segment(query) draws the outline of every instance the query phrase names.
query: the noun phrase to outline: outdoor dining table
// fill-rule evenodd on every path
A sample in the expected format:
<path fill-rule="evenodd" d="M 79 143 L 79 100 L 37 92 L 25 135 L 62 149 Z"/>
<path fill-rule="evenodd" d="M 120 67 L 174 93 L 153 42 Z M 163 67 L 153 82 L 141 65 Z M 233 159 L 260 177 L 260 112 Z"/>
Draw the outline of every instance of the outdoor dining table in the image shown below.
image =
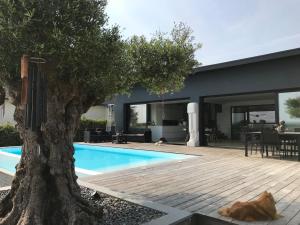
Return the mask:
<path fill-rule="evenodd" d="M 300 132 L 295 132 L 288 131 L 284 132 L 281 132 L 277 134 L 283 138 L 292 138 L 296 140 L 298 152 L 298 161 L 300 161 Z M 246 133 L 245 142 L 245 155 L 247 158 L 248 154 L 248 144 L 249 136 L 256 135 L 260 135 L 261 137 L 262 133 L 261 131 L 253 131 L 255 132 L 250 132 Z"/>

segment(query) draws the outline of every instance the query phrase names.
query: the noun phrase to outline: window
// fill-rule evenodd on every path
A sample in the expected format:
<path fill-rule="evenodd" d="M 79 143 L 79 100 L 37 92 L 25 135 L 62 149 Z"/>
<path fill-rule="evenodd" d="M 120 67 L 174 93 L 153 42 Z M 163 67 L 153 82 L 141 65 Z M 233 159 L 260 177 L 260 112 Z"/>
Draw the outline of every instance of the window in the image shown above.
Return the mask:
<path fill-rule="evenodd" d="M 147 120 L 147 105 L 145 104 L 139 104 L 135 105 L 130 105 L 129 107 L 130 113 L 129 124 L 129 128 L 146 128 Z"/>
<path fill-rule="evenodd" d="M 284 120 L 286 123 L 286 127 L 289 129 L 287 130 L 296 131 L 300 130 L 300 91 L 298 92 L 293 92 L 279 93 L 278 97 L 279 113 L 279 118 L 280 120 Z"/>
<path fill-rule="evenodd" d="M 275 105 L 260 105 L 256 106 L 250 106 L 249 109 L 249 123 L 274 123 L 276 122 L 275 109 Z"/>
<path fill-rule="evenodd" d="M 272 125 L 271 124 L 276 124 L 275 105 L 273 104 L 271 105 L 261 105 L 239 106 L 233 106 L 232 109 L 232 122 L 231 127 L 232 131 L 231 136 L 232 139 L 240 139 L 241 134 L 243 129 L 248 126 L 251 125 L 252 129 L 262 129 L 260 128 L 266 124 Z"/>

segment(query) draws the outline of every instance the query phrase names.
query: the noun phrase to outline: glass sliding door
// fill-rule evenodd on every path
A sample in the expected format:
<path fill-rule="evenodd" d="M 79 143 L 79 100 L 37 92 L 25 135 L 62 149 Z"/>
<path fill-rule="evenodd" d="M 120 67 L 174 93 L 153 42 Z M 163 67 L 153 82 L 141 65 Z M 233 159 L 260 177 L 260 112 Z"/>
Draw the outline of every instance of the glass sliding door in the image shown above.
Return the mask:
<path fill-rule="evenodd" d="M 299 132 L 300 130 L 300 91 L 296 91 L 298 92 L 291 92 L 279 93 L 278 96 L 279 117 L 280 122 L 282 120 L 286 122 L 286 126 L 289 132 L 290 131 L 295 131 Z"/>
<path fill-rule="evenodd" d="M 269 104 L 271 105 L 259 105 L 237 106 L 233 106 L 232 109 L 232 123 L 231 125 L 232 133 L 231 135 L 233 140 L 239 140 L 241 139 L 241 135 L 245 129 L 250 129 L 254 131 L 260 131 L 262 128 L 267 127 L 271 128 L 275 125 L 276 121 L 275 105 L 273 104 Z"/>
<path fill-rule="evenodd" d="M 146 128 L 147 124 L 147 105 L 145 104 L 137 104 L 135 105 L 129 105 L 129 114 L 130 112 L 129 121 L 129 130 L 134 131 L 132 130 L 137 130 L 141 129 L 142 130 Z"/>
<path fill-rule="evenodd" d="M 231 139 L 235 140 L 239 140 L 242 128 L 248 123 L 248 107 L 242 106 L 234 106 L 235 107 L 232 107 L 231 123 L 232 121 L 231 128 Z"/>

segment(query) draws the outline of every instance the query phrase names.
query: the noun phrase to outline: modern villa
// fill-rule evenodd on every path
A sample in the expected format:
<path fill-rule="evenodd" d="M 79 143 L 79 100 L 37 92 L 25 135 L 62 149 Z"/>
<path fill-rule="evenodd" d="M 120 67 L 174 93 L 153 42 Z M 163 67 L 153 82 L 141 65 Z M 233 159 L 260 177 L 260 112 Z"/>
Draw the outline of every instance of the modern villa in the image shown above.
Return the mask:
<path fill-rule="evenodd" d="M 243 127 L 247 126 L 256 129 L 267 126 L 273 126 L 283 119 L 286 123 L 287 127 L 290 131 L 300 131 L 300 119 L 289 114 L 287 99 L 300 99 L 300 48 L 269 54 L 196 68 L 185 82 L 185 87 L 179 92 L 160 97 L 149 94 L 144 88 L 136 87 L 130 96 L 119 96 L 115 103 L 115 117 L 117 129 L 126 132 L 140 132 L 146 129 L 151 129 L 153 142 L 164 136 L 169 142 L 182 143 L 186 142 L 188 122 L 187 104 L 192 102 L 199 103 L 199 133 L 200 145 L 220 145 L 228 143 L 241 143 L 242 139 Z"/>
<path fill-rule="evenodd" d="M 219 209 L 230 206 L 238 201 L 253 201 L 265 191 L 270 192 L 276 200 L 277 211 L 281 216 L 274 224 L 291 225 L 299 224 L 300 212 L 300 193 L 299 189 L 300 177 L 300 109 L 300 48 L 250 58 L 195 68 L 192 74 L 186 79 L 184 88 L 180 91 L 160 97 L 150 94 L 141 87 L 135 87 L 131 95 L 118 96 L 109 104 L 93 107 L 83 116 L 89 119 L 107 119 L 110 125 L 116 126 L 116 130 L 122 130 L 128 135 L 114 135 L 110 137 L 126 137 L 125 142 L 101 143 L 75 143 L 75 170 L 81 185 L 116 198 L 129 203 L 140 205 L 145 215 L 149 214 L 143 208 L 153 209 L 164 214 L 148 223 L 136 223 L 136 217 L 145 218 L 134 208 L 132 215 L 126 211 L 126 216 L 120 215 L 115 202 L 112 209 L 116 213 L 116 218 L 122 217 L 122 225 L 129 217 L 128 225 L 135 224 L 203 224 L 242 225 L 246 223 L 237 220 L 226 218 L 218 213 Z M 4 146 L 0 148 L 0 192 L 8 189 L 22 153 L 21 147 Z M 235 147 L 245 147 L 245 156 L 248 151 L 248 140 L 244 142 L 245 135 L 251 133 L 259 136 L 261 154 L 252 154 L 252 146 L 248 157 L 244 157 L 244 152 L 234 150 Z M 264 138 L 266 128 L 271 128 L 282 120 L 286 121 L 287 132 L 272 132 L 272 138 L 277 137 L 280 142 L 270 142 Z M 186 144 L 190 128 L 194 128 L 192 134 L 199 134 L 200 144 L 226 148 L 202 147 L 196 148 L 188 146 L 172 145 L 167 144 Z M 164 137 L 169 143 L 161 145 L 136 143 L 130 139 L 127 144 L 127 138 L 137 137 L 145 142 L 151 130 L 152 142 Z M 6 101 L 3 123 L 14 123 L 12 115 L 15 108 Z M 270 147 L 273 156 L 263 160 L 265 146 Z M 254 223 L 258 225 L 273 224 L 273 221 L 264 221 Z M 191 122 L 191 111 L 193 111 L 192 118 L 200 122 Z M 105 134 L 99 131 L 99 136 Z"/>
<path fill-rule="evenodd" d="M 289 114 L 287 100 L 300 98 L 300 48 L 289 50 L 243 59 L 195 68 L 193 73 L 186 79 L 184 88 L 179 92 L 165 95 L 161 97 L 149 94 L 143 87 L 135 87 L 130 96 L 125 95 L 116 97 L 113 103 L 113 118 L 109 118 L 111 104 L 92 107 L 83 117 L 88 119 L 113 120 L 117 131 L 123 131 L 127 133 L 141 133 L 150 129 L 152 133 L 152 140 L 156 141 L 163 136 L 170 143 L 185 144 L 188 139 L 188 120 L 187 107 L 188 103 L 197 103 L 199 107 L 199 140 L 201 146 L 242 147 L 244 140 L 243 132 L 246 126 L 258 131 L 264 127 L 271 127 L 283 120 L 285 121 L 289 131 L 300 131 L 300 119 Z M 0 124 L 13 123 L 13 115 L 14 107 L 6 102 L 4 118 L 0 118 Z"/>

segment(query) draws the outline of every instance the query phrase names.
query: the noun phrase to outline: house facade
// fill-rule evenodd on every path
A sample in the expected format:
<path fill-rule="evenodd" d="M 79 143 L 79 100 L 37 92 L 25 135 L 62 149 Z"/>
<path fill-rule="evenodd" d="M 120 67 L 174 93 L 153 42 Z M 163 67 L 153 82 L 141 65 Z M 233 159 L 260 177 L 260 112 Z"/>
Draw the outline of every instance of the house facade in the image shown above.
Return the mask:
<path fill-rule="evenodd" d="M 145 129 L 151 129 L 154 142 L 161 137 L 165 137 L 168 141 L 179 142 L 186 142 L 188 125 L 187 104 L 195 101 L 199 106 L 199 133 L 200 145 L 205 145 L 210 142 L 242 141 L 242 134 L 245 126 L 255 129 L 274 126 L 281 120 L 285 120 L 288 130 L 300 130 L 300 119 L 297 115 L 297 101 L 300 105 L 300 48 L 260 56 L 196 68 L 193 73 L 186 79 L 184 88 L 179 92 L 165 95 L 161 97 L 149 94 L 145 89 L 137 86 L 129 96 L 118 96 L 115 102 L 115 117 L 116 129 L 128 132 L 140 132 Z"/>

